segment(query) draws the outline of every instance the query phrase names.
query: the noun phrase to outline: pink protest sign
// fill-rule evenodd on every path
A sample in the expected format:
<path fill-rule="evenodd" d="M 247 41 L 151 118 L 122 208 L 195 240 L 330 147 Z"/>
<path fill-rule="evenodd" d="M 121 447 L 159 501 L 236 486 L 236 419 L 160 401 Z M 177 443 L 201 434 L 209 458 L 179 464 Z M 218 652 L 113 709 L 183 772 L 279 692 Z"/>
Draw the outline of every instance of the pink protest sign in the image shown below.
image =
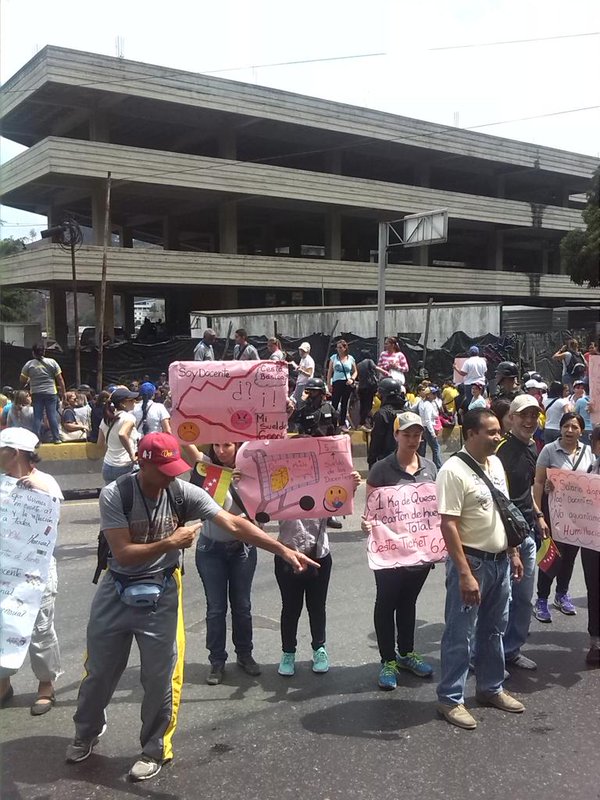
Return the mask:
<path fill-rule="evenodd" d="M 352 514 L 354 489 L 352 476 L 353 468 L 350 437 L 343 435 L 330 437 L 300 438 L 246 443 L 239 449 L 236 460 L 236 466 L 243 475 L 236 486 L 250 516 L 260 522 L 267 522 L 272 519 L 321 518 L 336 515 Z"/>
<path fill-rule="evenodd" d="M 547 470 L 548 478 L 553 483 L 553 489 L 548 496 L 552 535 L 554 540 L 600 551 L 600 475 L 590 474 L 576 471 L 551 468 Z"/>
<path fill-rule="evenodd" d="M 589 388 L 589 395 L 592 407 L 590 411 L 590 415 L 593 425 L 600 424 L 600 355 L 591 355 L 589 358 L 588 368 Z"/>
<path fill-rule="evenodd" d="M 456 384 L 461 384 L 464 380 L 464 376 L 460 374 L 459 370 L 461 370 L 466 360 L 466 357 L 455 357 L 453 365 L 453 382 Z"/>
<path fill-rule="evenodd" d="M 196 444 L 238 442 L 260 439 L 277 439 L 287 436 L 287 413 L 286 409 L 288 376 L 287 363 L 278 361 L 247 361 L 199 362 L 173 362 L 169 369 L 169 381 L 172 397 L 171 422 L 173 432 L 182 444 Z"/>
<path fill-rule="evenodd" d="M 368 562 L 371 569 L 375 570 L 443 561 L 447 554 L 445 543 L 440 530 L 440 519 L 437 509 L 436 483 L 428 482 L 369 489 L 366 501 L 365 516 L 372 526 L 367 545 Z"/>

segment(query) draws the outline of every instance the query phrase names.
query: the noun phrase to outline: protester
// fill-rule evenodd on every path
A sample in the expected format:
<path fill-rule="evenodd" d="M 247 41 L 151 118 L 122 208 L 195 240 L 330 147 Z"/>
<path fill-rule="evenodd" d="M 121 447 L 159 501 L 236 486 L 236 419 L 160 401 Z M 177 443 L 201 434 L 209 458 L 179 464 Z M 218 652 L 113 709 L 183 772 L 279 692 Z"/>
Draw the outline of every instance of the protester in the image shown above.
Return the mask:
<path fill-rule="evenodd" d="M 443 383 L 441 396 L 445 415 L 455 423 L 457 411 L 456 400 L 459 397 L 460 393 L 451 379 L 448 379 Z"/>
<path fill-rule="evenodd" d="M 208 328 L 203 332 L 203 337 L 194 349 L 193 356 L 195 361 L 211 361 L 215 360 L 214 351 L 213 346 L 216 340 L 216 333 L 212 328 Z"/>
<path fill-rule="evenodd" d="M 19 390 L 14 393 L 12 402 L 6 418 L 6 425 L 9 427 L 18 427 L 25 428 L 35 433 L 37 426 L 34 416 L 31 397 L 28 391 L 24 390 Z"/>
<path fill-rule="evenodd" d="M 487 401 L 483 394 L 485 387 L 483 384 L 477 383 L 473 383 L 471 386 L 471 399 L 468 405 L 468 410 L 472 410 L 476 408 L 487 408 Z"/>
<path fill-rule="evenodd" d="M 564 388 L 563 384 L 557 381 L 553 381 L 548 388 L 548 392 L 546 397 L 543 402 L 546 419 L 544 429 L 544 443 L 549 444 L 559 438 L 560 434 L 560 420 L 565 413 L 573 410 L 570 400 L 564 397 Z"/>
<path fill-rule="evenodd" d="M 496 390 L 494 394 L 494 401 L 500 399 L 506 399 L 510 402 L 517 396 L 523 393 L 518 382 L 518 367 L 514 362 L 504 361 L 498 364 L 495 372 Z"/>
<path fill-rule="evenodd" d="M 269 360 L 278 361 L 285 361 L 286 359 L 285 353 L 283 351 L 281 343 L 279 339 L 275 337 L 272 337 L 267 340 L 267 348 L 269 352 Z"/>
<path fill-rule="evenodd" d="M 580 350 L 578 339 L 572 338 L 552 356 L 562 363 L 562 382 L 572 387 L 575 369 L 577 365 L 581 365 L 586 366 L 584 357 Z"/>
<path fill-rule="evenodd" d="M 329 361 L 326 382 L 332 397 L 331 402 L 337 412 L 339 409 L 341 426 L 347 427 L 347 419 L 348 403 L 358 376 L 355 360 L 349 352 L 348 344 L 343 338 L 336 343 L 336 352 L 330 356 Z"/>
<path fill-rule="evenodd" d="M 137 781 L 151 779 L 159 773 L 163 764 L 173 758 L 172 739 L 176 725 L 182 685 L 185 642 L 181 597 L 180 551 L 193 545 L 200 523 L 194 520 L 208 520 L 242 541 L 259 546 L 282 557 L 296 571 L 317 565 L 309 558 L 276 542 L 247 520 L 221 509 L 203 489 L 175 479 L 190 468 L 181 457 L 177 440 L 169 434 L 154 433 L 143 437 L 140 443 L 140 472 L 105 486 L 100 495 L 101 528 L 110 548 L 108 568 L 92 602 L 87 633 L 86 674 L 80 686 L 75 715 L 75 738 L 66 750 L 67 763 L 78 763 L 88 758 L 106 729 L 106 709 L 127 663 L 134 635 L 140 651 L 143 692 L 141 741 L 142 753 L 129 772 L 130 780 Z M 122 500 L 126 482 L 130 486 L 131 508 L 125 513 Z"/>
<path fill-rule="evenodd" d="M 236 343 L 233 352 L 233 360 L 260 360 L 258 352 L 254 346 L 247 341 L 247 333 L 245 329 L 241 328 L 235 331 L 234 338 Z"/>
<path fill-rule="evenodd" d="M 423 438 L 420 445 L 419 451 L 420 455 L 425 456 L 426 452 L 426 445 L 429 445 L 432 452 L 432 458 L 437 470 L 442 466 L 441 448 L 437 436 L 436 426 L 439 415 L 431 386 L 425 386 L 420 391 L 420 399 L 417 403 L 416 410 L 421 419 L 423 426 Z"/>
<path fill-rule="evenodd" d="M 241 541 L 209 519 L 205 521 L 197 541 L 195 561 L 204 588 L 206 600 L 206 641 L 211 669 L 206 681 L 210 685 L 218 685 L 223 681 L 228 654 L 226 648 L 226 620 L 229 604 L 231 612 L 232 638 L 237 658 L 237 663 L 248 675 L 259 676 L 262 670 L 253 657 L 253 628 L 251 610 L 251 588 L 257 562 L 256 546 Z M 238 443 L 212 444 L 208 455 L 195 464 L 207 463 L 232 469 L 237 478 L 235 463 Z M 249 517 L 233 483 L 227 493 L 223 506 L 231 515 Z M 193 485 L 204 487 L 205 480 L 194 467 L 190 480 Z"/>
<path fill-rule="evenodd" d="M 548 507 L 547 491 L 551 489 L 551 484 L 548 480 L 547 469 L 552 468 L 587 472 L 594 460 L 590 446 L 581 441 L 585 425 L 580 415 L 570 412 L 563 415 L 560 421 L 560 438 L 544 447 L 537 459 L 534 487 L 534 499 L 537 506 L 544 512 L 546 522 L 551 530 Z M 571 544 L 556 542 L 561 558 L 559 571 L 556 577 L 556 591 L 553 606 L 564 614 L 571 616 L 577 613 L 569 594 L 569 586 L 579 546 Z M 553 579 L 540 569 L 538 573 L 537 592 L 538 596 L 534 608 L 534 615 L 541 623 L 552 623 L 552 618 L 548 603 Z"/>
<path fill-rule="evenodd" d="M 588 349 L 584 354 L 584 358 L 588 371 L 589 369 L 590 357 L 593 356 L 598 355 L 600 351 L 599 350 L 597 344 L 593 340 L 589 342 Z"/>
<path fill-rule="evenodd" d="M 110 392 L 103 390 L 96 395 L 91 410 L 90 430 L 86 439 L 90 442 L 97 443 L 99 434 L 99 428 L 104 416 L 104 408 L 106 404 L 110 399 Z"/>
<path fill-rule="evenodd" d="M 357 376 L 359 407 L 359 426 L 364 429 L 368 419 L 370 418 L 374 398 L 377 392 L 378 383 L 380 375 L 385 377 L 389 373 L 376 364 L 370 357 L 368 350 L 364 350 L 360 352 L 363 357 L 357 365 Z"/>
<path fill-rule="evenodd" d="M 503 689 L 505 663 L 502 639 L 507 625 L 511 573 L 514 580 L 520 580 L 523 569 L 517 550 L 509 547 L 503 522 L 490 491 L 478 474 L 481 469 L 496 489 L 508 495 L 502 464 L 494 454 L 501 438 L 499 421 L 489 409 L 476 409 L 466 413 L 463 420 L 464 446 L 460 453 L 467 463 L 456 457 L 450 458 L 442 467 L 437 475 L 438 507 L 441 518 L 441 529 L 447 548 L 445 626 L 441 644 L 441 679 L 437 689 L 438 701 L 437 710 L 449 723 L 465 729 L 475 729 L 477 722 L 464 705 L 464 694 L 473 640 L 476 657 L 474 662 L 477 701 L 515 714 L 524 711 L 523 705 Z"/>
<path fill-rule="evenodd" d="M 575 381 L 573 385 L 578 391 L 578 396 L 575 401 L 574 406 L 574 412 L 580 415 L 584 421 L 584 430 L 581 437 L 581 441 L 590 445 L 591 436 L 593 425 L 591 420 L 590 409 L 589 384 L 583 381 Z"/>
<path fill-rule="evenodd" d="M 485 386 L 488 366 L 487 365 L 487 360 L 480 355 L 480 349 L 476 346 L 469 347 L 469 356 L 458 371 L 463 377 L 463 385 L 465 394 L 464 403 L 468 406 L 472 396 L 472 386 L 476 383 Z"/>
<path fill-rule="evenodd" d="M 315 364 L 314 359 L 310 356 L 311 346 L 309 342 L 302 342 L 298 349 L 300 357 L 299 364 L 294 361 L 289 362 L 297 374 L 296 383 L 292 398 L 297 407 L 300 404 L 307 381 L 314 376 L 315 370 Z"/>
<path fill-rule="evenodd" d="M 140 437 L 149 433 L 154 433 L 158 432 L 171 433 L 170 419 L 170 415 L 164 404 L 155 401 L 155 397 L 157 390 L 154 384 L 150 382 L 143 382 L 139 392 L 140 402 L 136 403 L 133 409 L 133 413 L 136 421 L 136 429 Z"/>
<path fill-rule="evenodd" d="M 398 340 L 394 337 L 387 337 L 384 341 L 384 349 L 380 354 L 378 362 L 378 366 L 386 372 L 388 376 L 403 385 L 405 384 L 405 376 L 409 371 L 409 366 L 406 357 L 400 348 Z"/>
<path fill-rule="evenodd" d="M 7 416 L 10 411 L 14 397 L 15 391 L 12 386 L 6 385 L 2 387 L 1 396 L 7 399 L 2 405 L 2 413 L 0 419 L 0 427 L 5 427 L 7 424 Z"/>
<path fill-rule="evenodd" d="M 496 454 L 504 467 L 510 498 L 521 512 L 530 527 L 530 533 L 518 548 L 524 574 L 519 582 L 512 581 L 508 622 L 504 638 L 505 661 L 507 668 L 515 667 L 534 671 L 537 667 L 535 662 L 521 653 L 521 649 L 527 640 L 531 618 L 531 605 L 534 587 L 536 560 L 536 538 L 545 538 L 550 534 L 543 513 L 533 498 L 533 485 L 536 471 L 537 451 L 533 438 L 540 414 L 540 408 L 535 398 L 522 394 L 512 401 L 509 414 L 510 432 L 504 436 L 499 445 Z"/>
<path fill-rule="evenodd" d="M 387 568 L 375 570 L 376 596 L 374 615 L 374 624 L 381 661 L 378 684 L 383 691 L 396 689 L 398 670 L 405 669 L 420 677 L 430 677 L 434 670 L 414 649 L 417 599 L 431 569 L 431 563 L 417 566 Z M 409 485 L 434 481 L 437 474 L 436 465 L 419 455 L 417 451 L 422 437 L 423 424 L 419 416 L 411 412 L 405 412 L 397 415 L 394 421 L 394 434 L 397 445 L 396 451 L 377 463 L 370 469 L 367 479 L 367 490 L 385 486 Z M 365 533 L 370 533 L 371 523 L 363 518 L 362 528 Z M 411 504 L 402 509 L 407 513 L 411 513 Z"/>
<path fill-rule="evenodd" d="M 586 663 L 591 666 L 600 666 L 600 551 L 581 547 L 581 558 L 586 586 L 588 615 L 589 650 L 586 656 Z M 593 428 L 591 439 L 591 445 L 595 461 L 587 472 L 596 475 L 600 475 L 600 424 Z"/>
<path fill-rule="evenodd" d="M 495 414 L 499 421 L 501 426 L 501 431 L 503 435 L 509 432 L 510 428 L 509 414 L 511 402 L 505 396 L 492 400 L 491 407 L 492 412 Z"/>
<path fill-rule="evenodd" d="M 100 447 L 106 446 L 106 451 L 103 463 L 102 476 L 106 484 L 110 483 L 122 475 L 129 473 L 137 462 L 137 444 L 139 437 L 136 430 L 136 420 L 133 412 L 135 399 L 139 396 L 123 387 L 118 387 L 112 393 L 109 400 L 105 403 L 103 411 L 103 419 L 99 426 L 98 443 Z"/>
<path fill-rule="evenodd" d="M 61 437 L 62 441 L 76 441 L 85 440 L 87 436 L 87 428 L 82 422 L 78 421 L 75 411 L 75 406 L 78 401 L 76 392 L 72 391 L 67 391 L 65 395 L 61 417 Z"/>
<path fill-rule="evenodd" d="M 29 656 L 32 669 L 38 681 L 37 697 L 29 709 L 32 716 L 40 716 L 49 712 L 55 703 L 55 682 L 62 673 L 59 645 L 54 625 L 54 610 L 58 584 L 56 560 L 52 554 L 50 564 L 48 578 L 42 594 L 40 606 L 35 619 L 29 646 Z M 55 478 L 36 468 L 40 459 L 36 452 L 40 439 L 32 432 L 26 428 L 14 427 L 0 431 L 0 478 L 3 488 L 21 486 L 48 494 L 59 501 L 64 498 Z M 10 679 L 18 670 L 2 667 L 0 671 L 0 707 L 6 705 L 15 694 Z"/>
<path fill-rule="evenodd" d="M 379 383 L 377 394 L 381 402 L 381 406 L 373 416 L 373 426 L 370 438 L 367 460 L 369 469 L 378 461 L 393 453 L 397 445 L 393 428 L 396 415 L 406 407 L 406 401 L 403 385 L 391 378 L 385 378 Z"/>
<path fill-rule="evenodd" d="M 45 349 L 43 344 L 35 344 L 32 349 L 33 358 L 26 362 L 21 371 L 20 381 L 22 389 L 28 385 L 32 400 L 37 436 L 41 436 L 43 416 L 45 411 L 50 429 L 53 443 L 57 444 L 61 442 L 58 408 L 58 400 L 63 398 L 66 390 L 61 368 L 54 359 L 45 357 Z"/>

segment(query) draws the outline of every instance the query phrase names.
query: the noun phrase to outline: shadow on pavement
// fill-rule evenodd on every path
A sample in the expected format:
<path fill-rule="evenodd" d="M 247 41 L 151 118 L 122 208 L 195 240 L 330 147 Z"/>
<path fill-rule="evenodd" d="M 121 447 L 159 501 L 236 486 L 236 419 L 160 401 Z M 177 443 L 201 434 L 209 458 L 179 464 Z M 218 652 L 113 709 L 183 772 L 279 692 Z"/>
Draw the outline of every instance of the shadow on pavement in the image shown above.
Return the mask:
<path fill-rule="evenodd" d="M 386 698 L 384 702 L 378 699 L 366 700 L 349 700 L 339 703 L 332 707 L 308 713 L 299 720 L 305 729 L 314 733 L 383 740 L 401 740 L 405 737 L 401 731 L 432 722 L 435 718 L 434 706 L 433 702 Z"/>

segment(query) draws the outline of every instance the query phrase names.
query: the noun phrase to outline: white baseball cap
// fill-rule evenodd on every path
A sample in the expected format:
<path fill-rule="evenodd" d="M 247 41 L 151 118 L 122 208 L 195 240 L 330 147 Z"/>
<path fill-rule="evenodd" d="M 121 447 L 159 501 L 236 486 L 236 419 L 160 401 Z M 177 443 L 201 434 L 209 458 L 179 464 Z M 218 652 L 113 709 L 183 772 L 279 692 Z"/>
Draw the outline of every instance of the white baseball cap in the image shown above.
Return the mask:
<path fill-rule="evenodd" d="M 522 394 L 513 399 L 510 406 L 509 411 L 510 414 L 518 414 L 529 408 L 535 408 L 539 413 L 541 410 L 538 401 L 532 395 L 526 394 Z"/>
<path fill-rule="evenodd" d="M 424 427 L 420 416 L 412 412 L 404 412 L 396 415 L 393 426 L 394 432 L 398 431 L 402 431 L 410 427 L 415 426 Z"/>
<path fill-rule="evenodd" d="M 7 447 L 26 452 L 34 452 L 39 444 L 39 439 L 35 434 L 26 428 L 18 427 L 11 427 L 0 430 L 0 447 Z"/>
<path fill-rule="evenodd" d="M 525 389 L 536 389 L 543 390 L 547 388 L 546 384 L 542 382 L 538 381 L 534 379 L 529 379 L 525 384 Z"/>
<path fill-rule="evenodd" d="M 299 351 L 303 351 L 307 353 L 310 353 L 311 349 L 311 345 L 307 342 L 303 342 L 298 348 Z"/>

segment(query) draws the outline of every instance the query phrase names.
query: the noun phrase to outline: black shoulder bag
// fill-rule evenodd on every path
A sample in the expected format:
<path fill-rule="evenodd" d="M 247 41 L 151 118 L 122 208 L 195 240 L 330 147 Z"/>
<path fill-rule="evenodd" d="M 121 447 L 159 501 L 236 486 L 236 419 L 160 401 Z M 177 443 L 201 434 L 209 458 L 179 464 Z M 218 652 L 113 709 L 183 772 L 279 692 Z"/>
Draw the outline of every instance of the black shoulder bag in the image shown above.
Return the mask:
<path fill-rule="evenodd" d="M 516 505 L 499 490 L 493 484 L 475 460 L 461 452 L 453 454 L 466 464 L 482 479 L 489 490 L 503 523 L 507 537 L 509 547 L 518 547 L 525 539 L 529 535 L 530 527 L 523 515 Z"/>

